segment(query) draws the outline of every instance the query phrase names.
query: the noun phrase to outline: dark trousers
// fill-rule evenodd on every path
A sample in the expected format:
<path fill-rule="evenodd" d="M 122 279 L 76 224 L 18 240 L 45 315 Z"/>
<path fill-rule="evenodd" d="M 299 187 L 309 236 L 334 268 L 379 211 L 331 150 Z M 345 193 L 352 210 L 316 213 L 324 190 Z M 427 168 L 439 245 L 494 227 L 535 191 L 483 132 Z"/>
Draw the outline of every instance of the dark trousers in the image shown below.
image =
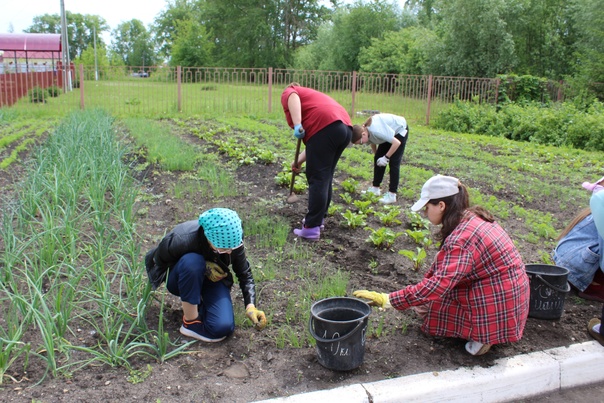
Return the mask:
<path fill-rule="evenodd" d="M 305 218 L 305 226 L 309 228 L 320 226 L 327 212 L 332 196 L 332 183 L 337 163 L 343 152 L 350 142 L 352 138 L 352 128 L 339 121 L 329 125 L 312 136 L 306 144 L 306 175 L 309 186 L 308 213 Z"/>
<path fill-rule="evenodd" d="M 396 133 L 395 138 L 399 140 L 401 144 L 390 158 L 388 166 L 390 170 L 389 192 L 393 193 L 397 193 L 400 177 L 400 167 L 409 133 L 407 132 L 406 137 Z M 376 163 L 378 159 L 386 155 L 392 144 L 386 142 L 379 145 L 374 156 L 374 176 L 372 185 L 375 187 L 380 187 L 382 181 L 387 167 L 379 167 Z"/>
<path fill-rule="evenodd" d="M 195 253 L 187 253 L 180 258 L 175 266 L 170 270 L 166 284 L 168 291 L 173 294 L 180 297 L 182 301 L 199 306 L 199 314 L 203 324 L 202 336 L 214 339 L 229 335 L 234 332 L 234 316 L 230 290 L 222 281 L 213 282 L 205 277 L 206 262 L 203 255 Z"/>

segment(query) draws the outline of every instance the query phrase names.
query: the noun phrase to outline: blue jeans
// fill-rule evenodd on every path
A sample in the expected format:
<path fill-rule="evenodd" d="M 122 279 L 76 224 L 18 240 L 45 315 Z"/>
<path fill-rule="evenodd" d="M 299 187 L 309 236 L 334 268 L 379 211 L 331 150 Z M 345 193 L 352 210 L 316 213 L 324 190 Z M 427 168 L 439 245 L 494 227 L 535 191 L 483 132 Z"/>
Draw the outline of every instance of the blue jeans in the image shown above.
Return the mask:
<path fill-rule="evenodd" d="M 604 239 L 598 234 L 592 214 L 588 216 L 578 223 L 564 238 L 560 240 L 553 252 L 553 259 L 557 265 L 569 269 L 569 282 L 582 292 L 590 285 L 597 270 L 603 266 L 604 262 Z"/>
<path fill-rule="evenodd" d="M 233 333 L 235 325 L 233 307 L 229 288 L 221 281 L 213 282 L 205 277 L 206 262 L 204 257 L 200 254 L 194 253 L 187 253 L 180 258 L 175 266 L 170 270 L 166 285 L 169 292 L 180 297 L 182 301 L 198 306 L 200 318 L 203 323 L 202 335 L 209 338 L 216 339 Z"/>

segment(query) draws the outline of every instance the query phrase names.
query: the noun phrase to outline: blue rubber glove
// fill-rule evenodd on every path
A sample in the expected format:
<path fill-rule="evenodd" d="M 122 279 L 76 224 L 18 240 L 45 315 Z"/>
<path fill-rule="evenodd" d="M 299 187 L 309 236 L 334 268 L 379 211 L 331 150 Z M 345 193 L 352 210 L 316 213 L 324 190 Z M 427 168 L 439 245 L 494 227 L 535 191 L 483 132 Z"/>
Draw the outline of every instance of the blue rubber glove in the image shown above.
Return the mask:
<path fill-rule="evenodd" d="M 298 124 L 294 126 L 294 137 L 298 138 L 296 139 L 300 139 L 304 138 L 305 134 L 305 131 L 301 124 Z"/>

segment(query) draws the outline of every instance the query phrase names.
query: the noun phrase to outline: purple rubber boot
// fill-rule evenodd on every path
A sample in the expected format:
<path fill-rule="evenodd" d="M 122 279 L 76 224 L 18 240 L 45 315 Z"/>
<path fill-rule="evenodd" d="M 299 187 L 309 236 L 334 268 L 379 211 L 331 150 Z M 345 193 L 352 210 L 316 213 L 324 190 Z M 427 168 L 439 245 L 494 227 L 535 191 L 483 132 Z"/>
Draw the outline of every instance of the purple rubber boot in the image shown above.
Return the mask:
<path fill-rule="evenodd" d="M 326 228 L 325 227 L 324 223 L 325 219 L 323 219 L 320 226 L 320 230 L 322 231 Z M 302 222 L 303 228 L 305 225 L 305 217 L 304 219 L 303 217 Z"/>
<path fill-rule="evenodd" d="M 294 234 L 299 237 L 303 238 L 310 241 L 318 241 L 320 237 L 320 227 L 319 226 L 310 228 L 304 227 L 301 229 L 294 229 Z"/>

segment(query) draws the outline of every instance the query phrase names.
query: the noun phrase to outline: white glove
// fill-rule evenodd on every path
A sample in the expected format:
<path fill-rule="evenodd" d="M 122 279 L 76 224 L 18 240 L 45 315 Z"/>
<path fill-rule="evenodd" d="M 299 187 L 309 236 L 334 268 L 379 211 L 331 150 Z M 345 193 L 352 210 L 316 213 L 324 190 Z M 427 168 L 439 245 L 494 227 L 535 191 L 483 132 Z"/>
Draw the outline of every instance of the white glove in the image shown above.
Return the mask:
<path fill-rule="evenodd" d="M 387 166 L 389 162 L 389 158 L 385 156 L 383 156 L 376 161 L 376 165 L 382 167 L 383 167 Z"/>

